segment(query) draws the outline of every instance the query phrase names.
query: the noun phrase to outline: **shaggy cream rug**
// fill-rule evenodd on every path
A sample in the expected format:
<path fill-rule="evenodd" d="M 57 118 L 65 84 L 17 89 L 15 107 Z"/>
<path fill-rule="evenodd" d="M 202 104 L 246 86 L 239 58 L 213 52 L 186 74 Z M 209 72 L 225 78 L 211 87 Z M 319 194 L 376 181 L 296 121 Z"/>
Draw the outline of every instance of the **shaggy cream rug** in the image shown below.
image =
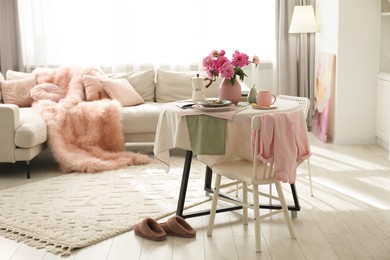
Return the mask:
<path fill-rule="evenodd" d="M 130 167 L 118 170 L 92 174 L 76 173 L 68 174 L 0 191 L 0 235 L 19 241 L 38 248 L 44 248 L 50 252 L 62 255 L 69 255 L 73 249 L 85 247 L 133 229 L 134 225 L 146 217 L 151 217 L 157 220 L 164 217 L 175 213 L 181 180 L 184 158 L 174 156 L 169 174 L 162 167 L 155 158 L 151 164 Z M 208 200 L 203 190 L 205 166 L 194 159 L 187 193 L 186 208 L 199 204 Z"/>

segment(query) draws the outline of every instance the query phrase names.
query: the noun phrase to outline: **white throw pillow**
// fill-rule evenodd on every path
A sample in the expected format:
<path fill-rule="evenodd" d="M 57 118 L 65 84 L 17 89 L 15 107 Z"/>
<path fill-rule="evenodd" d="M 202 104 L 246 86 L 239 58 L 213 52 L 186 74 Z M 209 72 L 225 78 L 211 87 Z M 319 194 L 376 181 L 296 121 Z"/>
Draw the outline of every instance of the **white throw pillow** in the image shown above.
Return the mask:
<path fill-rule="evenodd" d="M 141 96 L 137 93 L 127 79 L 111 79 L 109 78 L 105 79 L 103 77 L 100 81 L 102 82 L 103 86 L 104 89 L 110 98 L 118 100 L 121 104 L 123 106 L 130 106 L 142 104 L 144 103 L 144 101 Z"/>
<path fill-rule="evenodd" d="M 147 71 L 133 72 L 119 73 L 115 73 L 107 74 L 108 77 L 116 79 L 127 79 L 129 82 L 133 87 L 140 95 L 145 101 L 154 101 L 155 97 L 155 71 L 153 70 L 149 70 Z"/>
<path fill-rule="evenodd" d="M 6 73 L 6 79 L 9 80 L 14 80 L 28 78 L 35 77 L 32 73 L 18 72 L 19 71 L 8 70 Z"/>
<path fill-rule="evenodd" d="M 158 68 L 156 76 L 156 102 L 171 102 L 179 100 L 188 99 L 192 99 L 192 78 L 199 74 L 202 78 L 204 75 L 196 71 L 184 72 L 165 71 Z M 208 89 L 204 88 L 206 98 L 218 97 L 218 87 L 214 82 Z"/>

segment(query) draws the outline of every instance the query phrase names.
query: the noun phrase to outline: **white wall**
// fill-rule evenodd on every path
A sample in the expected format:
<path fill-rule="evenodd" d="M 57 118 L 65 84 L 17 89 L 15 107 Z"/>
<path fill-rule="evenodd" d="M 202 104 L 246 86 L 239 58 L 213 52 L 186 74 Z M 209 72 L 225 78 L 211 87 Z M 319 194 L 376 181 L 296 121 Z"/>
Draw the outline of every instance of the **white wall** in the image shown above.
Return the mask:
<path fill-rule="evenodd" d="M 317 52 L 334 52 L 336 56 L 336 81 L 330 117 L 329 133 L 334 143 L 375 143 L 376 113 L 376 77 L 378 70 L 378 42 L 379 0 L 317 0 L 317 6 L 316 11 L 319 17 L 321 27 L 316 40 Z"/>

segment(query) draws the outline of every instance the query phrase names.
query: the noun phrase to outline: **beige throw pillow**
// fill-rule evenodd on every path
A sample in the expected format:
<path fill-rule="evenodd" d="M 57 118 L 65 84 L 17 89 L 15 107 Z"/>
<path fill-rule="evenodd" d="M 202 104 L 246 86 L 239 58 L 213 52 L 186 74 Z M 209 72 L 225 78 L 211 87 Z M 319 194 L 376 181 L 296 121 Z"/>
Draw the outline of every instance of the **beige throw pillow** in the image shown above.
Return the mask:
<path fill-rule="evenodd" d="M 183 72 L 167 71 L 158 68 L 156 75 L 156 102 L 171 102 L 179 100 L 190 99 L 192 98 L 192 77 L 196 77 L 199 73 L 201 77 L 205 77 L 202 73 L 194 71 Z M 206 98 L 218 97 L 218 93 L 219 85 L 214 82 L 208 89 L 204 88 Z"/>
<path fill-rule="evenodd" d="M 102 82 L 103 86 L 104 89 L 110 98 L 118 100 L 122 105 L 123 106 L 131 106 L 135 105 L 142 104 L 145 102 L 142 98 L 135 90 L 132 86 L 127 79 L 111 79 L 109 78 L 105 79 L 103 78 L 99 80 Z"/>
<path fill-rule="evenodd" d="M 133 87 L 138 94 L 142 97 L 144 101 L 154 101 L 155 89 L 155 71 L 153 70 L 149 70 L 147 71 L 131 72 L 121 73 L 117 73 L 107 74 L 108 77 L 116 79 L 127 79 L 129 82 Z"/>
<path fill-rule="evenodd" d="M 30 95 L 31 90 L 36 84 L 35 78 L 29 78 L 14 80 L 6 80 L 1 82 L 1 90 L 3 98 L 5 104 L 15 104 L 21 107 L 27 107 L 32 105 L 33 100 Z"/>

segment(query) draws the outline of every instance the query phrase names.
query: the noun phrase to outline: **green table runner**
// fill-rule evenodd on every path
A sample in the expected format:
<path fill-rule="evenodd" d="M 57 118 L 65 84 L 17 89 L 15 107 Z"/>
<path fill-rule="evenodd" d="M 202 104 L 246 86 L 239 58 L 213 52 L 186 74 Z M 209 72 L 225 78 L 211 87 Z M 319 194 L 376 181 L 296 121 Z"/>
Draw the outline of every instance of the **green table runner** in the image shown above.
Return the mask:
<path fill-rule="evenodd" d="M 221 155 L 225 154 L 226 127 L 227 121 L 226 119 L 217 118 L 205 115 L 195 115 L 193 116 L 187 116 L 186 119 L 192 148 L 192 152 L 197 155 L 203 154 L 214 155 Z"/>

